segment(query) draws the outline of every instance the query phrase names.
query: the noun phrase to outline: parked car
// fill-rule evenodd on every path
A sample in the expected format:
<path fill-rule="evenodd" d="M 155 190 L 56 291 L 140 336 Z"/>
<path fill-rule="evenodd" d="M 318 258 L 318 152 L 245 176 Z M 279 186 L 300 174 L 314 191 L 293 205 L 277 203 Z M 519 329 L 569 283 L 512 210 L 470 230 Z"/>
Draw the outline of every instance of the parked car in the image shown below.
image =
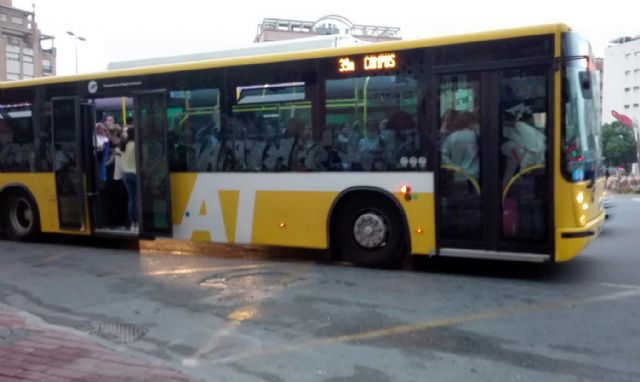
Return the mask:
<path fill-rule="evenodd" d="M 610 219 L 612 218 L 615 206 L 615 203 L 611 195 L 608 191 L 605 190 L 603 197 L 603 207 L 605 210 L 605 217 L 606 219 Z"/>
<path fill-rule="evenodd" d="M 622 167 L 618 167 L 610 166 L 605 169 L 607 172 L 608 176 L 612 177 L 616 177 L 618 178 L 625 175 L 626 172 L 624 168 Z"/>

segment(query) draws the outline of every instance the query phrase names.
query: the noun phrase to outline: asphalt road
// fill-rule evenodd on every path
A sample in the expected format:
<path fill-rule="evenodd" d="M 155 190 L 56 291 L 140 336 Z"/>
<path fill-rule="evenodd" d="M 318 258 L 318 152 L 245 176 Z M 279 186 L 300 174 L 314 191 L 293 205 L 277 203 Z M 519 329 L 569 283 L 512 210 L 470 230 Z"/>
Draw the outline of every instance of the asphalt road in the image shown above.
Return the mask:
<path fill-rule="evenodd" d="M 212 255 L 184 255 L 184 244 L 171 252 L 157 251 L 152 243 L 143 243 L 141 253 L 136 243 L 48 237 L 37 243 L 0 242 L 0 302 L 31 313 L 50 323 L 81 331 L 124 353 L 157 359 L 192 376 L 214 381 L 449 381 L 471 380 L 636 381 L 640 379 L 640 197 L 618 197 L 614 218 L 608 222 L 604 234 L 573 261 L 565 264 L 543 265 L 483 261 L 433 259 L 419 262 L 416 271 L 382 271 L 319 263 L 324 254 L 291 250 L 240 249 L 216 246 Z"/>

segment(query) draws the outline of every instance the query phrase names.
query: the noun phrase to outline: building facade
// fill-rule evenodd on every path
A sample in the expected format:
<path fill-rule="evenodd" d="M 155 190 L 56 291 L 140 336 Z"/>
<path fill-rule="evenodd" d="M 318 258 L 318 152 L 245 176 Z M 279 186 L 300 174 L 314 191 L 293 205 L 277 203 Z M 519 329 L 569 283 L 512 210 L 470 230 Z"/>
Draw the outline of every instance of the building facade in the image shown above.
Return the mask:
<path fill-rule="evenodd" d="M 603 123 L 609 123 L 616 120 L 612 113 L 614 112 L 626 115 L 637 123 L 640 123 L 640 35 L 633 37 L 621 37 L 611 41 L 612 45 L 605 49 L 603 88 Z"/>
<path fill-rule="evenodd" d="M 35 10 L 29 11 L 13 7 L 11 0 L 0 0 L 0 81 L 25 79 L 42 76 L 51 76 L 56 74 L 56 50 L 54 46 L 54 37 L 42 34 L 38 28 L 35 19 Z"/>
<path fill-rule="evenodd" d="M 257 34 L 253 42 L 263 42 L 287 40 L 322 35 L 330 35 L 345 34 L 367 42 L 377 42 L 393 40 L 400 40 L 400 28 L 396 27 L 371 25 L 354 24 L 349 20 L 344 17 L 337 15 L 329 15 L 323 17 L 316 21 L 307 21 L 286 19 L 268 18 L 263 19 L 262 23 L 258 25 Z"/>

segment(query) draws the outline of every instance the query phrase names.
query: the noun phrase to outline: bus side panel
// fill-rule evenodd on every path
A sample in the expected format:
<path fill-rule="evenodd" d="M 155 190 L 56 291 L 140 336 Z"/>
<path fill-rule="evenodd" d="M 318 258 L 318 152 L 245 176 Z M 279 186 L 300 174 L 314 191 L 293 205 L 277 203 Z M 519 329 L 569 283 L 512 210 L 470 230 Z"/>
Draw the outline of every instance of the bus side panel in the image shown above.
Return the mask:
<path fill-rule="evenodd" d="M 180 239 L 225 243 L 278 245 L 295 247 L 326 248 L 328 244 L 327 225 L 331 208 L 340 192 L 355 186 L 364 186 L 389 192 L 395 196 L 406 217 L 411 240 L 412 254 L 430 254 L 435 248 L 434 200 L 432 174 L 415 172 L 378 174 L 364 173 L 278 173 L 274 174 L 256 173 L 251 174 L 231 173 L 171 173 L 174 237 Z M 402 184 L 410 184 L 414 190 L 409 199 L 398 191 Z"/>
<path fill-rule="evenodd" d="M 404 211 L 406 218 L 411 241 L 411 250 L 412 254 L 421 255 L 427 255 L 435 252 L 435 236 L 436 232 L 435 227 L 435 208 L 434 193 L 410 193 L 408 197 L 400 193 L 394 193 Z"/>
<path fill-rule="evenodd" d="M 338 196 L 338 192 L 288 191 L 257 191 L 255 198 L 255 207 L 251 243 L 256 244 L 265 244 L 312 248 L 327 248 L 327 220 L 334 200 Z"/>
<path fill-rule="evenodd" d="M 53 173 L 0 173 L 0 190 L 11 185 L 22 185 L 28 190 L 35 199 L 39 212 L 41 231 L 48 233 L 63 233 L 88 234 L 88 232 L 84 233 L 80 232 L 69 232 L 60 229 L 58 221 L 58 211 L 55 187 L 55 178 Z"/>

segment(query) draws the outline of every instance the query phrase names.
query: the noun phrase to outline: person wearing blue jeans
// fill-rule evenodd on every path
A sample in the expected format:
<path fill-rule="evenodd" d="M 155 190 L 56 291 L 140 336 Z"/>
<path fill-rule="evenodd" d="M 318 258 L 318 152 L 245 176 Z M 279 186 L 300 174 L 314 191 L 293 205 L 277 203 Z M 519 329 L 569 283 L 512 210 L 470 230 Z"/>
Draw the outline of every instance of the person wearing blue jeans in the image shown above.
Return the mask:
<path fill-rule="evenodd" d="M 128 195 L 128 213 L 131 224 L 131 231 L 137 231 L 138 229 L 137 189 L 136 184 L 137 177 L 136 172 L 135 149 L 135 131 L 132 125 L 127 130 L 127 137 L 126 144 L 122 145 L 121 151 L 122 151 L 121 161 L 122 171 L 122 176 Z"/>

